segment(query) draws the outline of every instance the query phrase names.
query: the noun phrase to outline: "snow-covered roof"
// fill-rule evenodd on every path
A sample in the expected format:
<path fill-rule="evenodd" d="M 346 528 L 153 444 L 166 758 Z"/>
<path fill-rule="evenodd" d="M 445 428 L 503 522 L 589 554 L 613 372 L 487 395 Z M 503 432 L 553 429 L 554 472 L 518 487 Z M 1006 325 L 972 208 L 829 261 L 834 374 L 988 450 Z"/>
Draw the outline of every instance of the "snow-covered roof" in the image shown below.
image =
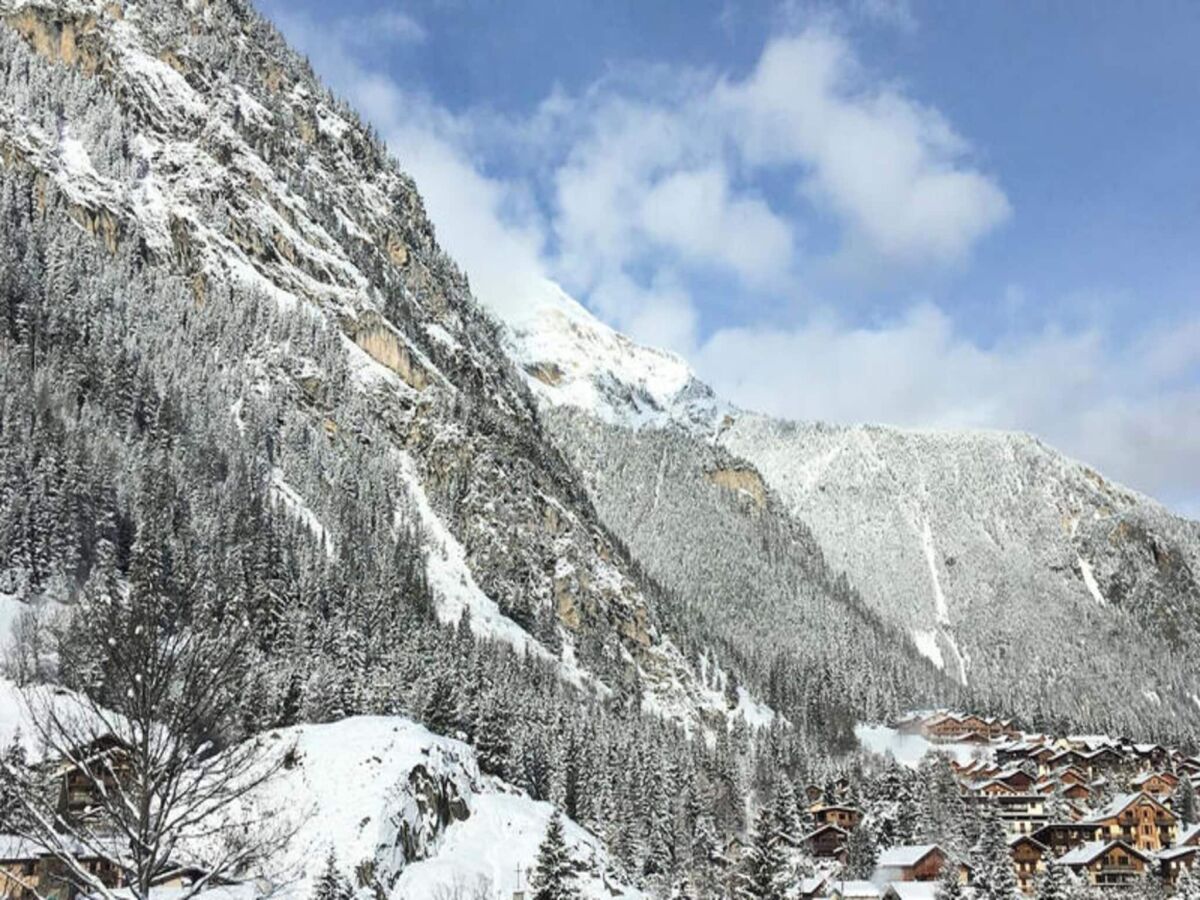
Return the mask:
<path fill-rule="evenodd" d="M 918 881 L 908 882 L 897 882 L 893 881 L 888 884 L 885 890 L 885 896 L 898 898 L 898 900 L 932 900 L 936 897 L 940 882 L 934 881 L 922 882 Z"/>
<path fill-rule="evenodd" d="M 1194 840 L 1200 841 L 1200 823 L 1190 825 L 1181 828 L 1178 840 L 1178 844 L 1187 844 Z"/>
<path fill-rule="evenodd" d="M 1146 855 L 1122 841 L 1109 841 L 1101 840 L 1086 842 L 1071 850 L 1059 858 L 1060 863 L 1067 866 L 1080 865 L 1088 865 L 1112 847 L 1119 845 L 1127 852 L 1146 861 Z"/>
<path fill-rule="evenodd" d="M 845 898 L 877 898 L 881 896 L 881 889 L 872 882 L 855 880 L 839 881 L 834 882 L 831 891 L 831 895 L 836 895 Z"/>
<path fill-rule="evenodd" d="M 1136 802 L 1145 801 L 1151 803 L 1166 812 L 1170 811 L 1152 796 L 1142 791 L 1137 791 L 1118 795 L 1106 806 L 1090 815 L 1086 821 L 1090 823 L 1097 822 L 1115 817 Z"/>
<path fill-rule="evenodd" d="M 1176 846 L 1164 849 L 1155 854 L 1158 859 L 1163 860 L 1168 860 L 1183 856 L 1200 852 L 1200 847 L 1192 846 Z"/>
<path fill-rule="evenodd" d="M 880 868 L 906 867 L 916 865 L 931 852 L 940 849 L 937 844 L 928 844 L 924 845 L 903 845 L 892 847 L 881 852 L 876 865 Z"/>

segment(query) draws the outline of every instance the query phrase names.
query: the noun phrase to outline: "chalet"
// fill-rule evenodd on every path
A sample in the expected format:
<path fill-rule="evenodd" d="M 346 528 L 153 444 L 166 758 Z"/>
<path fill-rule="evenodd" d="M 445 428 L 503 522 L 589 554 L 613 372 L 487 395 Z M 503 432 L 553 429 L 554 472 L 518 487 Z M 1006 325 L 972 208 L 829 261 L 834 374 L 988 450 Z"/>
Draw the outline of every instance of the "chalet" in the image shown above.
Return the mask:
<path fill-rule="evenodd" d="M 1196 823 L 1188 826 L 1181 826 L 1177 842 L 1178 846 L 1195 846 L 1200 847 L 1200 823 Z"/>
<path fill-rule="evenodd" d="M 802 841 L 808 848 L 810 855 L 815 859 L 835 859 L 844 863 L 846 856 L 846 844 L 848 836 L 848 831 L 836 825 L 822 825 L 803 837 Z"/>
<path fill-rule="evenodd" d="M 968 785 L 968 789 L 970 792 L 980 796 L 992 798 L 1002 796 L 1013 795 L 1019 792 L 1016 789 L 1005 783 L 994 779 L 990 779 L 982 782 L 974 782 Z"/>
<path fill-rule="evenodd" d="M 1181 772 L 1188 774 L 1194 778 L 1200 775 L 1200 757 L 1194 756 L 1185 759 L 1179 763 L 1178 768 Z"/>
<path fill-rule="evenodd" d="M 1049 848 L 1052 856 L 1059 856 L 1085 843 L 1099 840 L 1103 833 L 1103 827 L 1097 824 L 1088 824 L 1077 822 L 1054 822 L 1045 824 L 1034 831 L 1030 837 Z"/>
<path fill-rule="evenodd" d="M 1029 834 L 1046 823 L 1049 819 L 1045 809 L 1045 796 L 1037 793 L 1000 795 L 992 798 L 998 816 L 1004 823 L 1010 835 Z"/>
<path fill-rule="evenodd" d="M 1084 804 L 1090 802 L 1092 795 L 1092 791 L 1087 785 L 1075 783 L 1066 786 L 1062 792 L 1063 796 L 1069 800 Z"/>
<path fill-rule="evenodd" d="M 1082 754 L 1086 764 L 1084 768 L 1094 776 L 1101 773 L 1111 773 L 1126 767 L 1126 758 L 1119 750 L 1112 746 L 1106 745 Z"/>
<path fill-rule="evenodd" d="M 862 817 L 861 812 L 853 807 L 834 805 L 826 805 L 813 811 L 814 820 L 821 825 L 834 825 L 847 831 L 853 830 L 858 824 Z"/>
<path fill-rule="evenodd" d="M 1037 748 L 1027 741 L 1013 741 L 996 748 L 994 754 L 996 761 L 1001 764 L 1019 763 L 1031 757 Z"/>
<path fill-rule="evenodd" d="M 1160 875 L 1165 882 L 1174 886 L 1184 871 L 1190 871 L 1194 869 L 1200 856 L 1200 847 L 1194 846 L 1181 845 L 1160 851 L 1156 856 L 1159 866 Z"/>
<path fill-rule="evenodd" d="M 948 854 L 936 844 L 927 845 L 897 846 L 882 851 L 878 858 L 873 879 L 876 883 L 897 882 L 928 881 L 937 880 L 948 861 Z M 960 863 L 959 877 L 961 883 L 966 884 L 969 877 L 969 867 Z"/>
<path fill-rule="evenodd" d="M 1028 835 L 1020 835 L 1009 840 L 1009 851 L 1012 858 L 1020 889 L 1028 894 L 1033 890 L 1036 880 L 1045 869 L 1045 861 L 1050 852 L 1046 845 Z"/>
<path fill-rule="evenodd" d="M 1179 782 L 1178 777 L 1168 772 L 1148 772 L 1140 775 L 1131 782 L 1133 789 L 1142 791 L 1161 800 L 1169 797 L 1174 791 Z"/>
<path fill-rule="evenodd" d="M 936 741 L 952 741 L 957 740 L 967 733 L 968 729 L 964 724 L 961 718 L 954 714 L 942 714 L 924 723 L 923 733 L 928 739 Z"/>
<path fill-rule="evenodd" d="M 817 807 L 823 802 L 823 788 L 814 784 L 810 784 L 804 787 L 804 795 L 810 807 Z"/>
<path fill-rule="evenodd" d="M 1100 886 L 1116 886 L 1129 885 L 1143 876 L 1152 864 L 1151 858 L 1141 851 L 1120 840 L 1103 840 L 1083 844 L 1061 857 L 1059 862 L 1089 884 Z"/>
<path fill-rule="evenodd" d="M 1001 782 L 1014 789 L 1015 793 L 1028 792 L 1032 787 L 1035 781 L 1033 776 L 1021 769 L 1010 769 L 1001 772 L 994 776 L 994 780 Z"/>
<path fill-rule="evenodd" d="M 0 838 L 0 897 L 10 900 L 73 900 L 80 894 L 76 879 L 65 864 L 48 848 L 17 836 L 3 834 Z M 73 848 L 65 846 L 76 862 L 110 888 L 122 887 L 121 871 L 110 859 L 80 845 Z"/>
<path fill-rule="evenodd" d="M 1087 821 L 1104 827 L 1104 836 L 1109 840 L 1121 840 L 1144 852 L 1155 852 L 1174 843 L 1178 829 L 1177 818 L 1169 809 L 1156 799 L 1142 791 L 1118 796 L 1107 806 L 1093 814 Z"/>
<path fill-rule="evenodd" d="M 97 795 L 100 784 L 107 790 L 115 789 L 119 780 L 129 772 L 129 745 L 116 735 L 106 734 L 73 749 L 68 758 L 53 764 L 52 776 L 60 781 L 58 808 L 60 814 L 69 822 L 79 822 L 93 813 L 97 806 Z"/>
<path fill-rule="evenodd" d="M 1082 784 L 1086 786 L 1090 780 L 1089 774 L 1084 770 L 1075 766 L 1070 766 L 1053 773 L 1053 778 L 1059 782 L 1065 784 Z"/>
<path fill-rule="evenodd" d="M 1165 770 L 1170 762 L 1170 750 L 1158 744 L 1134 744 L 1132 749 L 1141 767 L 1150 770 Z"/>

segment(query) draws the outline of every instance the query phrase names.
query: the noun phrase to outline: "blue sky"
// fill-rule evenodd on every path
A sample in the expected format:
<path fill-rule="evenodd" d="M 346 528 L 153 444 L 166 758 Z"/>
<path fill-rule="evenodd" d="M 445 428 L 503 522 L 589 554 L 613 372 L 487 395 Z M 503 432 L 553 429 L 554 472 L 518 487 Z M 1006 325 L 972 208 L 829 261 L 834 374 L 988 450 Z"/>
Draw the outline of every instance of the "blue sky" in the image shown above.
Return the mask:
<path fill-rule="evenodd" d="M 792 418 L 882 422 L 917 427 L 1021 428 L 1187 514 L 1200 515 L 1200 170 L 1200 5 L 1167 1 L 1143 4 L 902 3 L 886 0 L 833 4 L 454 2 L 263 0 L 261 7 L 311 60 L 319 74 L 376 126 L 421 188 L 442 241 L 468 272 L 479 297 L 504 315 L 528 301 L 539 278 L 555 279 L 602 318 L 638 339 L 677 350 L 722 394 L 741 404 Z"/>

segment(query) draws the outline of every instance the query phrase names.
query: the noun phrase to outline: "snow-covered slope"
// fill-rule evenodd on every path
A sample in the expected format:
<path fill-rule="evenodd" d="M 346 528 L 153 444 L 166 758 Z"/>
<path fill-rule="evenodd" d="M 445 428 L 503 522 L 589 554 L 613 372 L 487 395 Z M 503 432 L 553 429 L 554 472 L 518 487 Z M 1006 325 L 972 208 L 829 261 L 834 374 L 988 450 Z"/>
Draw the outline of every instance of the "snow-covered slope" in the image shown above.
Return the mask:
<path fill-rule="evenodd" d="M 527 310 L 513 325 L 509 345 L 544 405 L 580 409 L 596 419 L 637 431 L 648 426 L 678 429 L 697 440 L 712 443 L 747 463 L 740 481 L 774 493 L 789 513 L 809 528 L 830 566 L 844 572 L 869 606 L 909 637 L 915 647 L 947 675 L 993 702 L 1031 714 L 1052 704 L 1058 712 L 1087 717 L 1104 708 L 1168 727 L 1173 715 L 1195 716 L 1200 636 L 1200 525 L 1177 518 L 1151 499 L 1121 487 L 1027 435 L 981 431 L 921 431 L 869 426 L 847 427 L 782 422 L 724 405 L 674 356 L 669 378 L 656 381 L 651 412 L 605 385 L 648 382 L 659 354 L 618 336 L 575 302 L 556 294 Z M 1125 671 L 1131 691 L 1114 694 L 1096 687 Z M 570 439 L 586 441 L 597 432 L 578 428 Z"/>
<path fill-rule="evenodd" d="M 298 829 L 282 860 L 271 861 L 291 879 L 282 893 L 298 900 L 311 896 L 312 883 L 321 874 L 331 849 L 341 872 L 352 885 L 381 890 L 383 895 L 421 900 L 449 895 L 459 885 L 473 895 L 481 883 L 488 897 L 509 897 L 517 887 L 518 867 L 525 889 L 553 808 L 547 803 L 533 801 L 505 783 L 480 773 L 472 749 L 457 740 L 434 735 L 416 723 L 400 717 L 356 717 L 329 724 L 300 726 L 268 735 L 278 754 L 289 753 L 289 764 L 252 799 L 262 808 L 287 810 Z M 641 897 L 641 893 L 620 882 L 599 839 L 568 820 L 565 834 L 578 874 L 577 884 L 584 898 Z"/>

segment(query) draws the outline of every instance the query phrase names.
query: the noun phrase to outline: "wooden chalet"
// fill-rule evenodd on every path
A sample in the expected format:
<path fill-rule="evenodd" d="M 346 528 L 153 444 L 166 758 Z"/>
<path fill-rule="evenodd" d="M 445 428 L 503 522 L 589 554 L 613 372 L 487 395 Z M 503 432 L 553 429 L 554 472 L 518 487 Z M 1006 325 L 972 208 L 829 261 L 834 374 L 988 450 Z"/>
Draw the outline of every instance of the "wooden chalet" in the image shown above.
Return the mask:
<path fill-rule="evenodd" d="M 53 775 L 60 780 L 58 811 L 68 822 L 77 823 L 94 814 L 97 807 L 98 784 L 102 784 L 106 791 L 116 790 L 119 782 L 129 773 L 129 745 L 116 735 L 107 734 L 71 751 L 70 758 L 54 764 Z"/>
<path fill-rule="evenodd" d="M 1009 850 L 1020 888 L 1025 893 L 1032 893 L 1037 879 L 1045 869 L 1045 861 L 1050 854 L 1049 847 L 1029 835 L 1019 835 L 1009 840 Z"/>
<path fill-rule="evenodd" d="M 1071 870 L 1075 875 L 1090 884 L 1103 887 L 1118 886 L 1127 886 L 1135 882 L 1151 869 L 1153 862 L 1152 858 L 1142 851 L 1120 840 L 1103 840 L 1083 844 L 1061 857 L 1059 863 Z"/>
<path fill-rule="evenodd" d="M 879 883 L 894 882 L 934 881 L 940 878 L 943 869 L 948 863 L 948 854 L 937 844 L 896 846 L 882 851 L 878 858 L 873 880 Z M 964 864 L 960 864 L 959 879 L 963 885 L 969 880 L 970 868 Z"/>
<path fill-rule="evenodd" d="M 1120 795 L 1104 808 L 1094 813 L 1087 821 L 1103 826 L 1106 839 L 1123 841 L 1143 852 L 1156 852 L 1175 843 L 1178 831 L 1178 821 L 1173 812 L 1154 797 L 1141 791 Z"/>
<path fill-rule="evenodd" d="M 0 896 L 8 900 L 74 900 L 81 892 L 74 875 L 65 863 L 51 850 L 19 836 L 0 835 Z M 123 886 L 121 870 L 107 857 L 82 846 L 73 849 L 69 846 L 61 849 L 70 850 L 75 861 L 109 888 L 115 889 Z"/>
<path fill-rule="evenodd" d="M 1193 870 L 1200 858 L 1200 847 L 1184 845 L 1161 850 L 1156 856 L 1159 867 L 1159 873 L 1165 883 L 1174 886 L 1183 872 Z"/>
<path fill-rule="evenodd" d="M 813 811 L 814 820 L 821 825 L 834 825 L 847 831 L 853 830 L 861 822 L 862 814 L 857 808 L 840 805 L 826 805 L 818 808 Z"/>
<path fill-rule="evenodd" d="M 1027 772 L 1021 769 L 1007 769 L 995 775 L 993 779 L 1013 788 L 1016 793 L 1029 793 L 1035 782 L 1035 778 Z"/>
<path fill-rule="evenodd" d="M 1179 778 L 1170 772 L 1145 772 L 1136 777 L 1130 784 L 1133 789 L 1142 791 L 1158 799 L 1163 800 L 1170 797 L 1179 783 Z"/>
<path fill-rule="evenodd" d="M 844 863 L 846 859 L 846 844 L 849 832 L 836 825 L 826 824 L 820 826 L 802 838 L 802 843 L 807 847 L 810 854 L 814 859 L 833 859 Z"/>
<path fill-rule="evenodd" d="M 1100 840 L 1104 830 L 1101 825 L 1078 822 L 1051 822 L 1043 825 L 1031 833 L 1031 837 L 1048 848 L 1052 856 L 1059 856 L 1085 843 Z"/>
<path fill-rule="evenodd" d="M 1131 747 L 1141 768 L 1148 770 L 1162 771 L 1167 769 L 1171 762 L 1170 751 L 1161 745 L 1157 744 L 1135 744 Z"/>
<path fill-rule="evenodd" d="M 1180 762 L 1177 767 L 1181 773 L 1186 773 L 1195 780 L 1200 775 L 1200 757 L 1196 756 L 1192 756 L 1185 759 Z"/>

